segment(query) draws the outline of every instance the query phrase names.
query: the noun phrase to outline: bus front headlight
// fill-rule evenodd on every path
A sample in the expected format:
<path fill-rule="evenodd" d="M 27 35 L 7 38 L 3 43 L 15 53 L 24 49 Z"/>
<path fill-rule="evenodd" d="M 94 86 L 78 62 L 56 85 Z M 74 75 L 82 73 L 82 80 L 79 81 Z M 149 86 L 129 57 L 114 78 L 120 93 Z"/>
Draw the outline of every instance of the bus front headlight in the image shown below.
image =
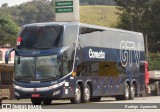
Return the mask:
<path fill-rule="evenodd" d="M 17 89 L 21 89 L 22 87 L 15 85 L 14 84 L 14 88 Z"/>

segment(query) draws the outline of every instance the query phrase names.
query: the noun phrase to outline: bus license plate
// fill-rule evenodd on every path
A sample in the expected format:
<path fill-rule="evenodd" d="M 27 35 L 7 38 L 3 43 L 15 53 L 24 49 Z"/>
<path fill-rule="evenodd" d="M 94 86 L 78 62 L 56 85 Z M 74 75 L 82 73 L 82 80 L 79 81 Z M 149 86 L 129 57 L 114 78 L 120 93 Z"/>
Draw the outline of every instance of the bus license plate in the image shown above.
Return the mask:
<path fill-rule="evenodd" d="M 38 94 L 32 94 L 32 97 L 36 98 L 41 96 Z"/>

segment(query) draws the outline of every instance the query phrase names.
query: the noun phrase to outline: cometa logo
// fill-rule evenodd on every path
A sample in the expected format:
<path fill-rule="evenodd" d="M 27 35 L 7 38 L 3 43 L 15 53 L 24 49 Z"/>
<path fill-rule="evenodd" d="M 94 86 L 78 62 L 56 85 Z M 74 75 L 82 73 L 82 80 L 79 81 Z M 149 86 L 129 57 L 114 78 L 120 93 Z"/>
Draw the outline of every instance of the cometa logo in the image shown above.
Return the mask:
<path fill-rule="evenodd" d="M 105 59 L 105 52 L 104 52 L 101 50 L 100 52 L 94 51 L 91 49 L 89 49 L 89 58 L 94 58 L 101 59 Z"/>

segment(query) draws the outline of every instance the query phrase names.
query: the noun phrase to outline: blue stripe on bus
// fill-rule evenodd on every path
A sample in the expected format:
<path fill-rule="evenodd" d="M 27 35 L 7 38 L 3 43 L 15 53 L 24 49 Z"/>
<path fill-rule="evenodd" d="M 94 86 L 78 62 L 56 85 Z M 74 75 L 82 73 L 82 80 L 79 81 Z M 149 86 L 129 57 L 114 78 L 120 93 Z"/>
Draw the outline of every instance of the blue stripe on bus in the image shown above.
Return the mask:
<path fill-rule="evenodd" d="M 20 50 L 16 49 L 15 52 L 17 56 L 21 56 L 32 57 L 45 56 L 59 54 L 60 52 L 60 48 L 55 48 L 57 49 L 43 50 Z"/>
<path fill-rule="evenodd" d="M 110 77 L 109 84 L 106 85 L 108 85 L 104 93 L 107 94 L 108 91 L 112 82 L 112 77 Z"/>
<path fill-rule="evenodd" d="M 97 87 L 98 88 L 94 91 L 93 95 L 95 95 L 99 90 L 99 89 L 104 83 L 107 79 L 105 78 L 101 83 L 99 86 L 99 88 Z"/>
<path fill-rule="evenodd" d="M 112 90 L 112 95 L 114 95 L 114 94 L 117 90 L 118 89 L 117 86 L 118 85 L 121 83 L 122 79 L 122 77 L 121 76 L 119 80 L 118 81 L 118 82 L 114 88 L 113 92 Z"/>
<path fill-rule="evenodd" d="M 101 48 L 95 47 L 89 46 L 91 47 L 86 47 L 81 49 L 78 54 L 79 54 L 78 57 L 80 58 L 81 62 L 92 61 L 90 62 L 94 61 L 94 62 L 96 61 L 103 62 L 101 61 L 105 62 L 103 61 L 112 62 L 121 62 L 120 57 L 120 49 L 103 48 Z M 98 58 L 90 58 L 89 55 L 89 50 L 92 49 L 94 51 L 98 52 L 102 51 L 105 52 L 105 58 L 100 58 L 102 57 Z M 133 66 L 133 63 L 136 63 L 136 59 L 134 58 L 136 58 L 133 50 L 129 51 L 131 50 L 125 50 L 128 52 L 130 51 L 132 55 L 132 57 L 131 55 L 132 59 L 131 61 Z M 139 54 L 140 52 L 140 57 L 139 57 L 140 59 L 138 60 L 142 61 L 146 60 L 145 59 L 144 51 L 140 51 Z M 128 64 L 127 66 L 129 66 Z"/>

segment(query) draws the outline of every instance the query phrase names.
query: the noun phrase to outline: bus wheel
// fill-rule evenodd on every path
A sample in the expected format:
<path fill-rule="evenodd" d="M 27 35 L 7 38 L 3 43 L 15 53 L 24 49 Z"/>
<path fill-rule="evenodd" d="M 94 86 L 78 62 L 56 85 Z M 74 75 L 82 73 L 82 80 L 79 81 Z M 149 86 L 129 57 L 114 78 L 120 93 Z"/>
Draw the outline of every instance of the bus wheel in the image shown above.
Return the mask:
<path fill-rule="evenodd" d="M 129 91 L 129 86 L 126 82 L 125 84 L 124 96 L 123 94 L 122 99 L 123 100 L 128 100 L 129 99 L 129 95 L 130 91 L 129 93 L 130 89 Z"/>
<path fill-rule="evenodd" d="M 158 91 L 158 96 L 160 96 L 160 82 L 158 85 L 158 89 L 157 87 Z"/>
<path fill-rule="evenodd" d="M 31 101 L 33 105 L 41 105 L 42 100 L 41 99 L 31 98 Z"/>
<path fill-rule="evenodd" d="M 45 99 L 44 101 L 43 99 L 43 104 L 46 105 L 50 105 L 52 103 L 52 99 Z"/>
<path fill-rule="evenodd" d="M 132 100 L 134 99 L 135 95 L 135 85 L 133 84 L 131 84 L 129 92 L 129 99 Z"/>
<path fill-rule="evenodd" d="M 157 81 L 155 84 L 155 96 L 160 96 L 160 85 Z"/>
<path fill-rule="evenodd" d="M 146 95 L 146 91 L 144 89 L 141 94 L 138 95 L 141 97 L 145 97 Z M 149 95 L 149 94 L 148 93 L 148 95 Z"/>
<path fill-rule="evenodd" d="M 84 87 L 84 90 L 82 94 L 82 102 L 85 103 L 89 102 L 90 101 L 91 91 L 91 90 L 88 84 Z"/>
<path fill-rule="evenodd" d="M 74 92 L 74 98 L 72 98 L 70 99 L 71 103 L 76 104 L 81 102 L 81 89 L 79 85 L 77 83 L 77 85 Z"/>
<path fill-rule="evenodd" d="M 100 102 L 101 101 L 101 97 L 93 97 L 95 98 L 91 98 L 90 101 L 93 102 Z"/>

